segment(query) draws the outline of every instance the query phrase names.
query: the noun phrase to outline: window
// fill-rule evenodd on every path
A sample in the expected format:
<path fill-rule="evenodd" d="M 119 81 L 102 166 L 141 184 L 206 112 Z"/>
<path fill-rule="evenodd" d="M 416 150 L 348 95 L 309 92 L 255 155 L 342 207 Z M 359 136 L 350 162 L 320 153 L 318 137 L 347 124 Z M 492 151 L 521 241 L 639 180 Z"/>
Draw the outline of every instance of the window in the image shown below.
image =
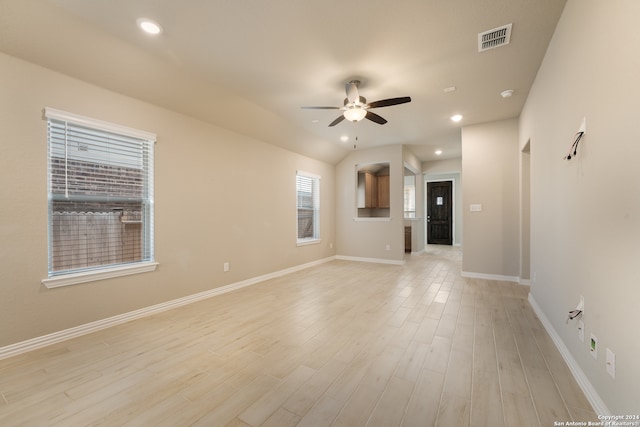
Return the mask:
<path fill-rule="evenodd" d="M 44 109 L 48 127 L 48 228 L 49 235 L 48 278 L 42 282 L 49 287 L 59 286 L 155 269 L 153 239 L 153 151 L 156 135 L 50 109 Z M 105 271 L 115 273 L 105 275 Z"/>
<path fill-rule="evenodd" d="M 297 211 L 297 244 L 314 243 L 318 242 L 320 238 L 319 224 L 320 220 L 319 215 L 319 205 L 320 177 L 318 176 L 298 171 L 296 177 Z"/>
<path fill-rule="evenodd" d="M 416 209 L 415 205 L 416 197 L 416 186 L 415 182 L 416 178 L 414 174 L 410 172 L 404 176 L 404 218 L 416 218 Z M 408 171 L 405 167 L 405 174 Z"/>

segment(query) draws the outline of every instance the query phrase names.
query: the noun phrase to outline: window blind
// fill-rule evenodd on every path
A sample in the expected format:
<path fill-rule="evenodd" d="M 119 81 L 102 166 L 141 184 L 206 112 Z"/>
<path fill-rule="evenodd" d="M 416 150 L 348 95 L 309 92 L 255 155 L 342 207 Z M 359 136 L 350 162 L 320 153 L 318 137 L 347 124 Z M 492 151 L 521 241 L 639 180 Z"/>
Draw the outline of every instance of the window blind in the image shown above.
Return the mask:
<path fill-rule="evenodd" d="M 153 246 L 153 150 L 155 135 L 102 122 L 53 110 L 45 110 L 48 127 L 49 271 L 49 277 L 122 264 L 150 261 L 154 259 Z"/>
<path fill-rule="evenodd" d="M 309 174 L 298 172 L 296 178 L 297 208 L 297 236 L 298 240 L 319 239 L 319 177 Z"/>

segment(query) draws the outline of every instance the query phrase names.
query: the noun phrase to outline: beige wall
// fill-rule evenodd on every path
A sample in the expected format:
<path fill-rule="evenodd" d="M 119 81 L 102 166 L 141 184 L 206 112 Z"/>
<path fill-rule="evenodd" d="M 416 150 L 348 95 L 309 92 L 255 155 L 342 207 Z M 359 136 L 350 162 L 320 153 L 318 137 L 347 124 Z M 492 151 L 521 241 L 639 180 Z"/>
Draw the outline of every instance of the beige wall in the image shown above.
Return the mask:
<path fill-rule="evenodd" d="M 422 162 L 422 169 L 424 174 L 439 174 L 460 173 L 462 170 L 462 157 L 459 158 L 449 159 L 429 161 Z"/>
<path fill-rule="evenodd" d="M 462 269 L 465 273 L 505 277 L 511 279 L 517 279 L 520 267 L 519 244 L 519 225 L 518 122 L 516 118 L 502 121 L 464 127 L 462 131 L 462 169 L 464 173 L 464 183 L 462 191 L 464 238 Z M 482 204 L 482 212 L 470 212 L 470 204 Z"/>
<path fill-rule="evenodd" d="M 640 150 L 638 123 L 640 92 L 640 29 L 637 20 L 640 15 L 640 3 L 636 0 L 569 0 L 557 28 L 522 114 L 520 124 L 520 145 L 531 141 L 531 210 L 532 295 L 590 382 L 613 414 L 638 414 L 640 410 L 640 317 L 638 313 L 640 298 L 640 180 L 638 165 Z M 585 343 L 578 341 L 575 322 L 565 323 L 568 311 L 575 307 L 581 294 L 585 300 Z M 583 117 L 586 117 L 586 135 L 574 160 L 563 160 Z M 605 348 L 610 348 L 616 355 L 616 379 L 610 378 L 605 369 Z M 597 361 L 591 357 L 587 342 L 591 333 L 597 336 L 600 348 Z"/>
<path fill-rule="evenodd" d="M 330 244 L 335 242 L 335 167 L 188 117 L 105 90 L 0 53 L 0 126 L 2 130 L 0 167 L 0 347 L 195 293 L 332 256 Z M 45 106 L 152 132 L 158 134 L 155 157 L 155 246 L 158 271 L 48 290 L 40 282 L 47 274 L 47 234 L 46 123 L 41 116 Z M 296 212 L 295 179 L 296 169 L 321 175 L 321 244 L 296 247 Z M 230 262 L 230 272 L 223 273 L 223 262 Z"/>
<path fill-rule="evenodd" d="M 425 245 L 424 220 L 424 183 L 422 178 L 421 169 L 422 163 L 408 147 L 403 146 L 403 159 L 405 167 L 415 174 L 416 210 L 416 218 L 404 220 L 404 227 L 411 227 L 411 252 L 417 252 L 424 251 Z"/>
<path fill-rule="evenodd" d="M 360 149 L 352 152 L 336 166 L 336 217 L 337 255 L 348 257 L 365 258 L 401 262 L 404 256 L 403 205 L 403 173 L 404 169 L 403 158 L 403 147 L 398 145 L 367 149 Z M 391 204 L 389 221 L 365 220 L 355 220 L 356 192 L 356 165 L 360 164 L 390 162 L 390 196 Z M 386 245 L 390 245 L 390 250 L 386 250 Z"/>

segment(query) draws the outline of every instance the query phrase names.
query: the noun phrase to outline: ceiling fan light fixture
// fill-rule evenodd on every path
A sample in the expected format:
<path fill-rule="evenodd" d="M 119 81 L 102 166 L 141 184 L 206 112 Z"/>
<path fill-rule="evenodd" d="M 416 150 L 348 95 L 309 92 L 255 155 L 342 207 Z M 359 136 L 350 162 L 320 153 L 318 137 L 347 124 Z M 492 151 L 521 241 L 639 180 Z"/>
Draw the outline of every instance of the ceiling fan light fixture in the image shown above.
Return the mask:
<path fill-rule="evenodd" d="M 357 122 L 361 120 L 366 116 L 367 112 L 365 109 L 358 107 L 353 107 L 355 108 L 350 108 L 346 110 L 345 110 L 343 114 L 346 119 L 353 122 Z"/>

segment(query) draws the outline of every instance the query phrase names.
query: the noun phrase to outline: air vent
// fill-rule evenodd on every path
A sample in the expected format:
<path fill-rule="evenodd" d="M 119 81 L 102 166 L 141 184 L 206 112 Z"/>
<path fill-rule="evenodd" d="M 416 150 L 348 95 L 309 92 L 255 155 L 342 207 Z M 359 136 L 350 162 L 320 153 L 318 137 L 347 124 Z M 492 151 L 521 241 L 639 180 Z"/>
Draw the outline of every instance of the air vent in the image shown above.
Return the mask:
<path fill-rule="evenodd" d="M 478 34 L 478 51 L 481 52 L 509 44 L 512 26 L 512 24 L 509 24 L 490 30 Z"/>

